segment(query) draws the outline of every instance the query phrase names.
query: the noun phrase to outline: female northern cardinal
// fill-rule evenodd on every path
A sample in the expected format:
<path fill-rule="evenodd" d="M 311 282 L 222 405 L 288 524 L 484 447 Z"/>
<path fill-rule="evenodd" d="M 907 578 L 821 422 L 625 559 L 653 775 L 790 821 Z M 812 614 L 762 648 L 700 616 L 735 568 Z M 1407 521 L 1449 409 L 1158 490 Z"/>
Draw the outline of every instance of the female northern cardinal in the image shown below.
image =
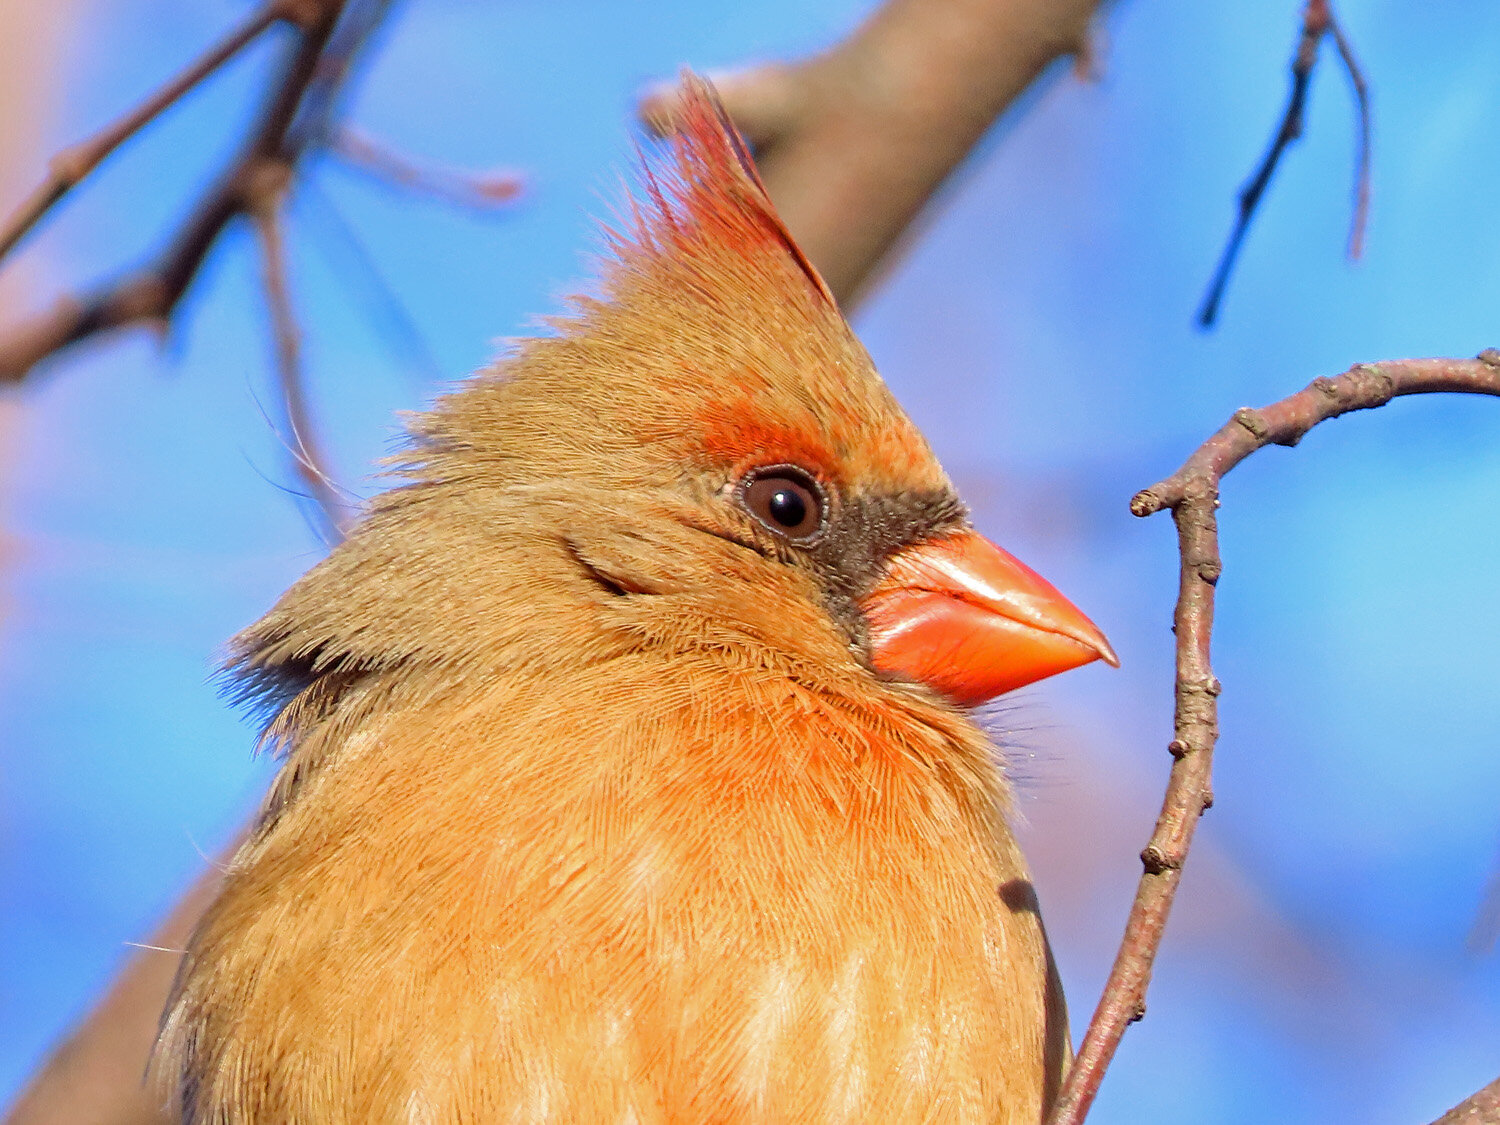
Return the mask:
<path fill-rule="evenodd" d="M 288 755 L 258 823 L 190 944 L 160 1044 L 189 1122 L 1028 1122 L 1039 1121 L 1068 1053 L 1064 1011 L 1022 859 L 1006 825 L 1007 783 L 966 706 L 1112 652 L 1098 630 L 1041 578 L 978 535 L 927 445 L 882 384 L 816 273 L 785 231 L 708 87 L 690 78 L 672 165 L 646 177 L 646 200 L 605 270 L 603 290 L 415 421 L 402 485 L 376 500 L 364 524 L 236 642 L 231 665 L 245 693 L 269 707 L 268 738 Z"/>

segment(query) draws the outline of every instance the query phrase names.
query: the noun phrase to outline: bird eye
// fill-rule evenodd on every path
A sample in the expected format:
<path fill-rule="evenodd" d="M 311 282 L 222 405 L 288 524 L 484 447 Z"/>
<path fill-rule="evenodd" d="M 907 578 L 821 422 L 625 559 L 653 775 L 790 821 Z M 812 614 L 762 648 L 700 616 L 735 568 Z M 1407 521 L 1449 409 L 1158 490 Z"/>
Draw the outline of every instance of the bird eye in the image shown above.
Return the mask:
<path fill-rule="evenodd" d="M 770 530 L 784 537 L 805 543 L 811 540 L 822 530 L 824 523 L 824 504 L 821 489 L 810 475 L 793 466 L 775 466 L 756 471 L 745 479 L 740 488 L 740 499 L 745 508 Z"/>

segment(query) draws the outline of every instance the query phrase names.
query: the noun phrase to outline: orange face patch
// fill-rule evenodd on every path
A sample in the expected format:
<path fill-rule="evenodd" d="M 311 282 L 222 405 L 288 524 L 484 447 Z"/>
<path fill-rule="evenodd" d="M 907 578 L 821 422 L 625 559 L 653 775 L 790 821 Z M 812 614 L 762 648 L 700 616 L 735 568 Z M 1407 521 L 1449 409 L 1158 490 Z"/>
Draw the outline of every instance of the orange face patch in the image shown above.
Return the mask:
<path fill-rule="evenodd" d="M 757 465 L 790 464 L 799 466 L 815 477 L 826 480 L 832 476 L 838 460 L 816 432 L 807 427 L 768 418 L 763 407 L 747 394 L 736 399 L 712 404 L 696 411 L 697 432 L 691 435 L 706 458 L 714 463 L 732 465 L 737 472 Z"/>

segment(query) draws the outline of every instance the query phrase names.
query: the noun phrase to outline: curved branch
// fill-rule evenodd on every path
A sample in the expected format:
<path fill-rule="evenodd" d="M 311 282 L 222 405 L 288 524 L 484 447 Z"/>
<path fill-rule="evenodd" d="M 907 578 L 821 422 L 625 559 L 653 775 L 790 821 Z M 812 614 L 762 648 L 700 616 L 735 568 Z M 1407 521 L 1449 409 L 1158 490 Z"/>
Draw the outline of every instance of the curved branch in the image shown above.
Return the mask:
<path fill-rule="evenodd" d="M 1130 511 L 1142 518 L 1170 507 L 1178 530 L 1181 561 L 1179 593 L 1175 614 L 1176 672 L 1174 738 L 1168 747 L 1174 759 L 1160 816 L 1141 858 L 1144 869 L 1116 960 L 1048 1125 L 1078 1125 L 1083 1121 L 1127 1026 L 1142 1017 L 1151 972 L 1199 816 L 1212 804 L 1211 764 L 1218 733 L 1217 698 L 1222 688 L 1209 663 L 1215 587 L 1222 570 L 1216 525 L 1220 479 L 1253 452 L 1270 444 L 1293 446 L 1316 425 L 1351 411 L 1379 407 L 1396 396 L 1448 392 L 1500 396 L 1500 351 L 1491 349 L 1473 360 L 1423 359 L 1357 365 L 1336 378 L 1318 378 L 1298 393 L 1260 410 L 1242 408 L 1173 475 L 1133 497 Z"/>

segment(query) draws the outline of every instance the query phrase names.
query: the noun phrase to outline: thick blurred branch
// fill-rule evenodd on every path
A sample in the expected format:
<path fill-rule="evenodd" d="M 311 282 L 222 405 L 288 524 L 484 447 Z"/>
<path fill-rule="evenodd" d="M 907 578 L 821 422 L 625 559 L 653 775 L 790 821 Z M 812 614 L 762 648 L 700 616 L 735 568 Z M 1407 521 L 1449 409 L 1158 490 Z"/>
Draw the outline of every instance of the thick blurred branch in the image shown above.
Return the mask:
<path fill-rule="evenodd" d="M 1055 59 L 1085 51 L 1090 23 L 1103 0 L 890 0 L 850 37 L 823 54 L 801 62 L 757 67 L 713 76 L 726 109 L 755 150 L 758 168 L 783 220 L 841 302 L 852 307 L 933 194 L 1000 115 Z M 658 134 L 671 127 L 677 96 L 674 88 L 658 88 L 643 98 L 639 115 Z"/>
<path fill-rule="evenodd" d="M 1199 816 L 1212 804 L 1211 765 L 1217 736 L 1217 699 L 1222 688 L 1209 663 L 1215 588 L 1222 571 L 1217 531 L 1220 480 L 1254 451 L 1271 444 L 1295 446 L 1315 425 L 1352 411 L 1378 407 L 1398 396 L 1443 392 L 1500 396 L 1500 351 L 1486 350 L 1475 360 L 1423 359 L 1357 365 L 1336 378 L 1319 378 L 1296 394 L 1263 409 L 1242 408 L 1171 477 L 1137 494 L 1130 503 L 1133 514 L 1143 517 L 1170 507 L 1178 529 L 1181 566 L 1174 629 L 1176 637 L 1175 730 L 1169 749 L 1174 759 L 1161 814 L 1141 858 L 1144 869 L 1119 951 L 1100 999 L 1048 1125 L 1081 1125 L 1127 1026 L 1143 1016 L 1151 972 Z"/>
<path fill-rule="evenodd" d="M 145 1082 L 146 1067 L 169 991 L 189 935 L 218 890 L 222 872 L 213 867 L 199 878 L 145 945 L 135 952 L 89 1018 L 69 1035 L 34 1076 L 4 1120 L 6 1125 L 170 1125 L 178 1118 L 164 1106 L 161 1094 Z"/>
<path fill-rule="evenodd" d="M 1256 171 L 1240 192 L 1236 219 L 1198 315 L 1199 324 L 1206 328 L 1214 324 L 1244 239 L 1266 191 L 1288 146 L 1302 136 L 1308 90 L 1323 38 L 1331 36 L 1351 82 L 1356 100 L 1356 148 L 1354 202 L 1347 248 L 1349 258 L 1356 259 L 1361 255 L 1368 213 L 1370 190 L 1369 152 L 1370 142 L 1370 114 L 1367 85 L 1351 46 L 1331 8 L 1330 0 L 1305 0 L 1302 27 L 1291 65 L 1292 80 L 1288 101 L 1270 147 Z"/>

